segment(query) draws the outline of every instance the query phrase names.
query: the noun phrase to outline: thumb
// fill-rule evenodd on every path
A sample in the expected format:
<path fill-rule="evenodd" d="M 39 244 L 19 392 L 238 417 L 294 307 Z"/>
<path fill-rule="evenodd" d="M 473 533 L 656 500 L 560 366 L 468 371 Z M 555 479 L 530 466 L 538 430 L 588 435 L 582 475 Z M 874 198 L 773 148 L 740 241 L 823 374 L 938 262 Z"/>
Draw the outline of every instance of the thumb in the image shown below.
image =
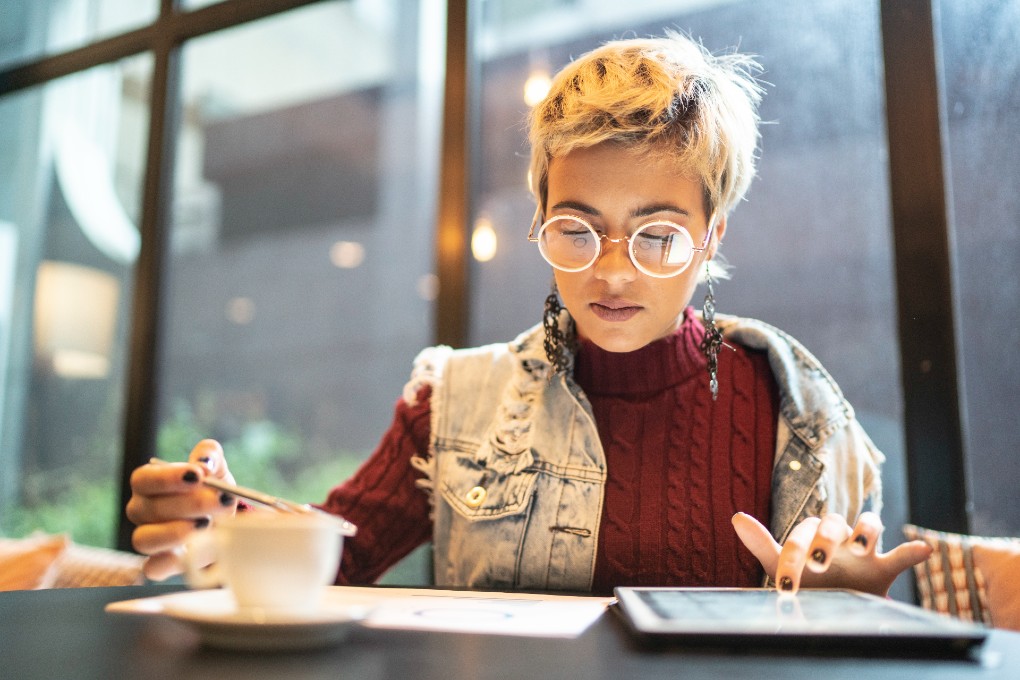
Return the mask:
<path fill-rule="evenodd" d="M 731 521 L 738 536 L 747 549 L 758 559 L 769 576 L 774 577 L 776 570 L 781 547 L 774 539 L 768 529 L 761 524 L 757 519 L 743 512 L 738 512 L 732 517 Z"/>
<path fill-rule="evenodd" d="M 896 573 L 900 572 L 924 561 L 933 553 L 933 547 L 923 541 L 916 540 L 901 544 L 884 554 L 883 558 L 894 568 Z"/>
<path fill-rule="evenodd" d="M 203 467 L 208 475 L 222 479 L 230 477 L 222 447 L 216 440 L 206 439 L 199 442 L 191 451 L 189 457 L 189 462 Z"/>

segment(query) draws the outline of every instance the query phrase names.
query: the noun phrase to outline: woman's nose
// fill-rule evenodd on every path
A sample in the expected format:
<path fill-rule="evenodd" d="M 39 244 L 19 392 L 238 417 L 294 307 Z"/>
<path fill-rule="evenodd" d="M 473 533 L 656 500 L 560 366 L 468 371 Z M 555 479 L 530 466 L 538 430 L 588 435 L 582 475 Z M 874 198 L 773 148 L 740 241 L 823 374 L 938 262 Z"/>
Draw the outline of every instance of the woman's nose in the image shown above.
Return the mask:
<path fill-rule="evenodd" d="M 627 282 L 636 278 L 638 271 L 629 257 L 629 243 L 627 239 L 613 239 L 603 238 L 602 250 L 598 259 L 593 265 L 595 276 L 610 283 Z"/>

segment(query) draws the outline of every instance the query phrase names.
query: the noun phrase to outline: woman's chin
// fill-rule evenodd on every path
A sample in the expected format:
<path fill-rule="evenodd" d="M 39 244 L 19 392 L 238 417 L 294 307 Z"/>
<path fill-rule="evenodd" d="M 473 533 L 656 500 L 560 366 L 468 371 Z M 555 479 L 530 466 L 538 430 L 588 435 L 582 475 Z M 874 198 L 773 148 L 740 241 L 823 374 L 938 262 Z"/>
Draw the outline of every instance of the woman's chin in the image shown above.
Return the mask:
<path fill-rule="evenodd" d="M 626 332 L 604 332 L 586 333 L 579 328 L 579 335 L 583 338 L 607 352 L 620 353 L 632 352 L 641 348 L 652 342 L 655 338 L 649 338 Z"/>

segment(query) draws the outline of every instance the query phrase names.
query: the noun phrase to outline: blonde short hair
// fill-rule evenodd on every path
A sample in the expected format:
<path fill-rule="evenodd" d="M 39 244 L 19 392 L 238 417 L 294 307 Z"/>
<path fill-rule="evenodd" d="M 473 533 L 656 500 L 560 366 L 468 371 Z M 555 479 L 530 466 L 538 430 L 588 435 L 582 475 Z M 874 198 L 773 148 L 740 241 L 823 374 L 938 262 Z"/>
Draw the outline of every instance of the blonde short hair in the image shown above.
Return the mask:
<path fill-rule="evenodd" d="M 547 96 L 531 111 L 528 122 L 531 153 L 529 180 L 540 210 L 544 213 L 548 190 L 549 159 L 610 140 L 634 149 L 673 159 L 680 170 L 703 183 L 707 213 L 716 210 L 721 218 L 743 198 L 754 174 L 755 155 L 759 138 L 757 106 L 763 92 L 754 74 L 761 69 L 752 57 L 736 53 L 714 56 L 701 45 L 676 32 L 667 32 L 664 38 L 613 40 L 573 61 L 557 74 Z"/>

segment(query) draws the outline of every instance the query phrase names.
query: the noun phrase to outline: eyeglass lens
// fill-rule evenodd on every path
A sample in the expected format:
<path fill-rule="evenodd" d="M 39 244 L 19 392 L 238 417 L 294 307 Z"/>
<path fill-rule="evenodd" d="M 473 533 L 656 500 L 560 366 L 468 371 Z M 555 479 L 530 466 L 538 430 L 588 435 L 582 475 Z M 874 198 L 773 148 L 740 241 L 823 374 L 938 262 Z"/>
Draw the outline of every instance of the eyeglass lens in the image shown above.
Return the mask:
<path fill-rule="evenodd" d="M 634 265 L 643 272 L 658 277 L 666 277 L 678 274 L 684 270 L 690 262 L 693 255 L 693 242 L 688 232 L 678 225 L 662 222 L 653 222 L 643 226 L 629 238 L 629 256 Z M 587 223 L 568 217 L 557 217 L 548 221 L 541 229 L 539 243 L 541 253 L 550 264 L 565 271 L 580 271 L 592 265 L 600 254 L 600 236 Z"/>

